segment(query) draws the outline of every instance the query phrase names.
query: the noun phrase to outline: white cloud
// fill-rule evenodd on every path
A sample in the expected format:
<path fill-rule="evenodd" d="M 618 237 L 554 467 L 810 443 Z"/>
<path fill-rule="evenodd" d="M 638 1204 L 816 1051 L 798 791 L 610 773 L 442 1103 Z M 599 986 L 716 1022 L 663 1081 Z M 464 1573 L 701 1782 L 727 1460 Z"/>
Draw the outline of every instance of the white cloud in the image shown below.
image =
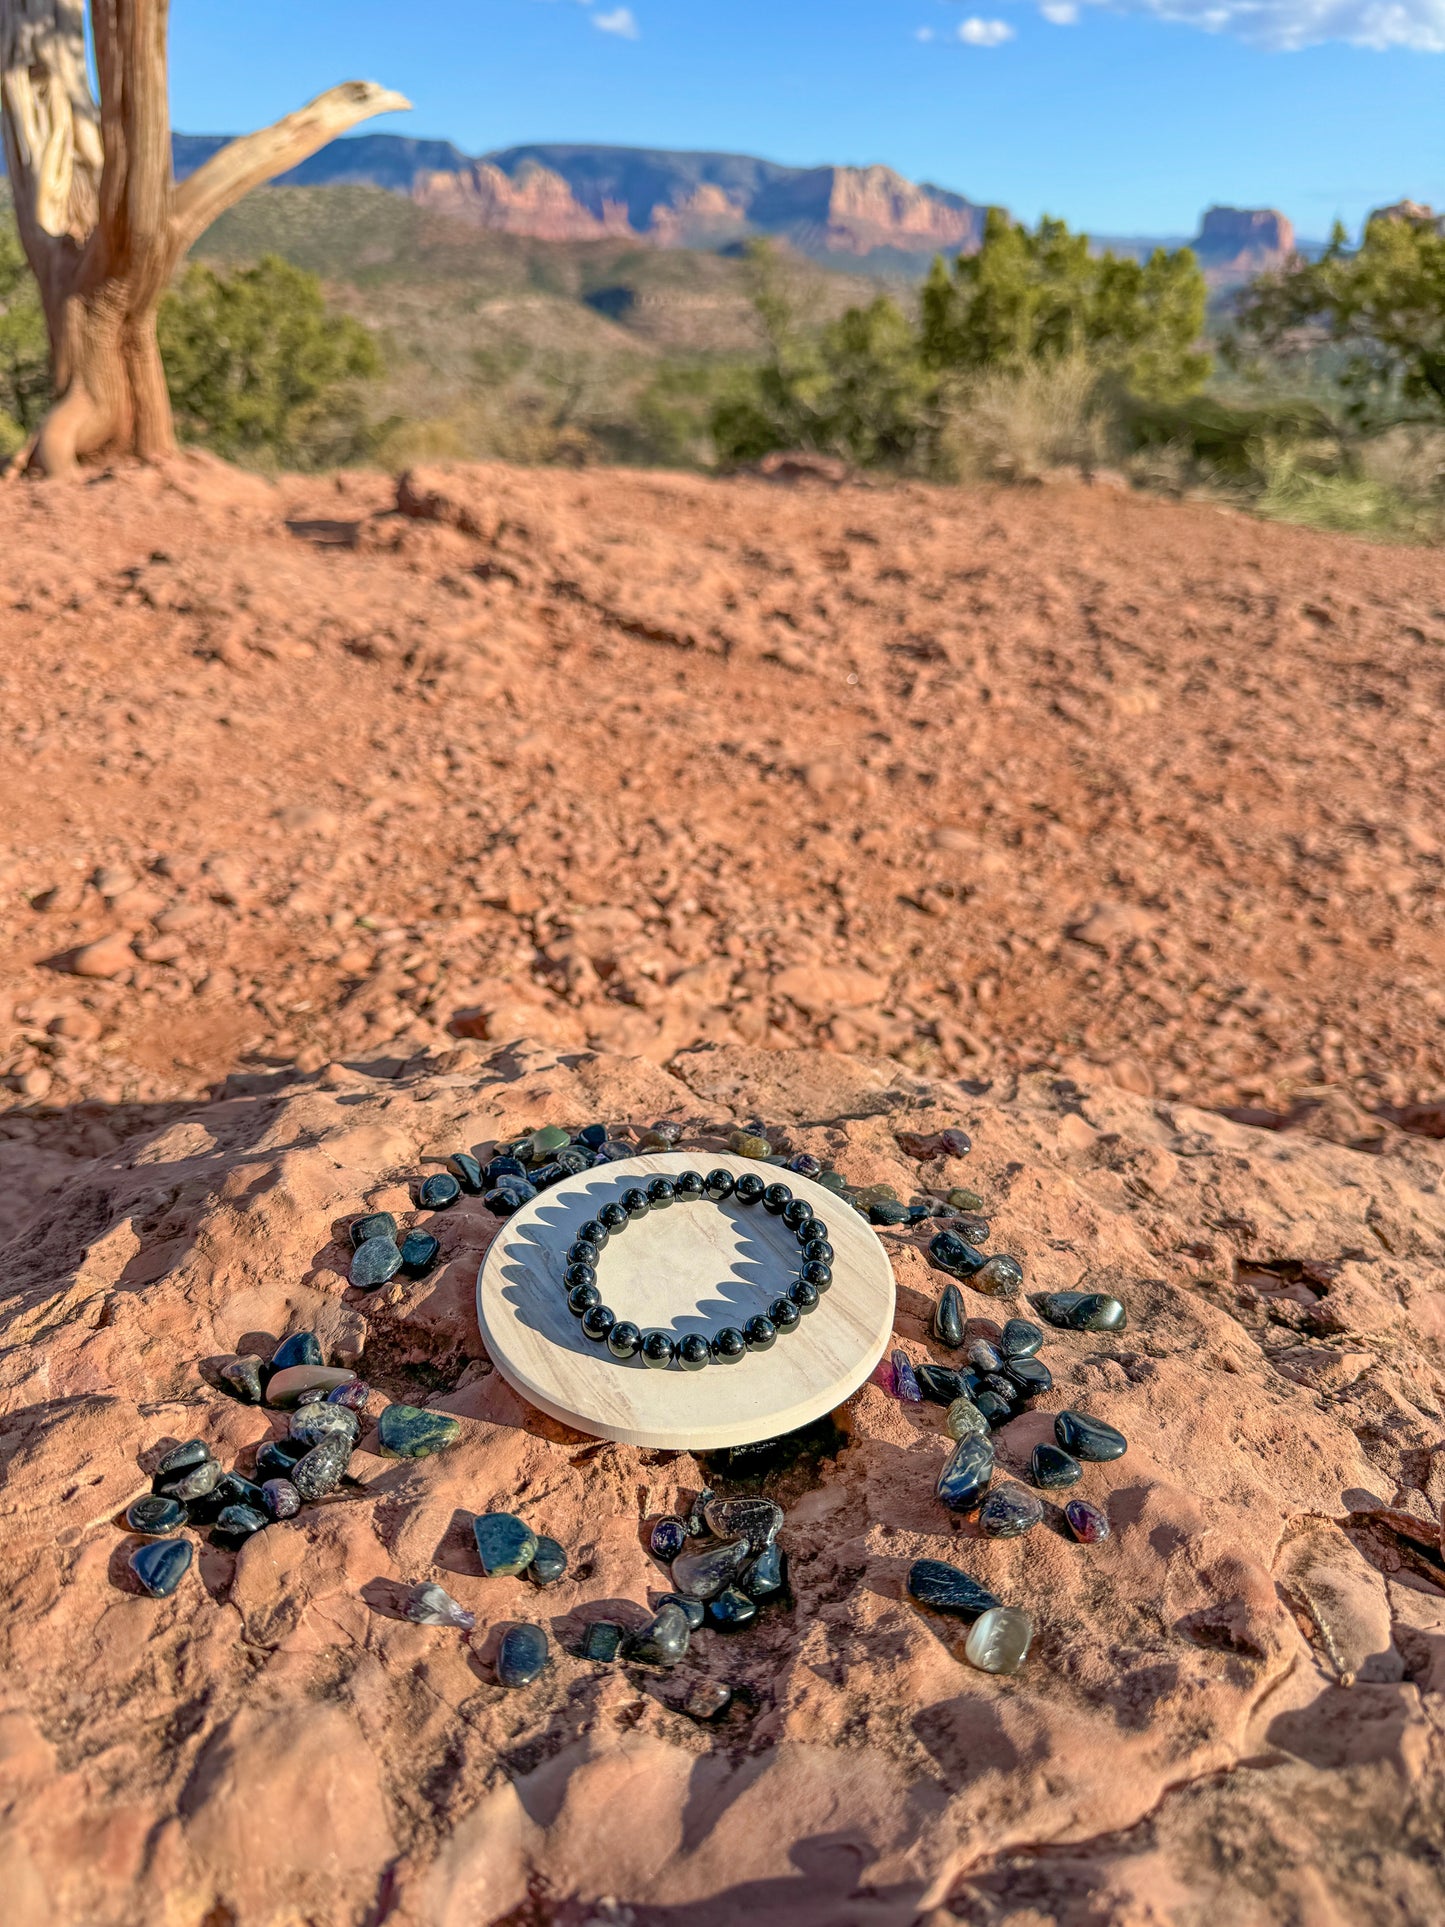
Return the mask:
<path fill-rule="evenodd" d="M 935 40 L 935 30 L 928 26 L 923 26 L 916 29 L 914 36 L 918 41 L 926 43 Z"/>
<path fill-rule="evenodd" d="M 956 31 L 958 40 L 970 46 L 989 48 L 1001 45 L 1015 37 L 1015 30 L 1005 22 L 997 19 L 987 20 L 972 16 L 962 22 Z"/>
<path fill-rule="evenodd" d="M 632 10 L 626 6 L 620 6 L 611 12 L 591 15 L 594 26 L 600 31 L 630 40 L 637 40 L 640 36 L 640 29 Z"/>
<path fill-rule="evenodd" d="M 1111 11 L 1138 13 L 1211 32 L 1224 32 L 1271 50 L 1290 51 L 1334 40 L 1377 50 L 1395 46 L 1425 52 L 1445 52 L 1445 0 L 1086 0 L 1086 4 L 1107 5 Z"/>
<path fill-rule="evenodd" d="M 1039 9 L 1043 18 L 1050 23 L 1059 26 L 1067 26 L 1075 24 L 1079 17 L 1079 7 L 1074 0 L 1045 0 Z"/>

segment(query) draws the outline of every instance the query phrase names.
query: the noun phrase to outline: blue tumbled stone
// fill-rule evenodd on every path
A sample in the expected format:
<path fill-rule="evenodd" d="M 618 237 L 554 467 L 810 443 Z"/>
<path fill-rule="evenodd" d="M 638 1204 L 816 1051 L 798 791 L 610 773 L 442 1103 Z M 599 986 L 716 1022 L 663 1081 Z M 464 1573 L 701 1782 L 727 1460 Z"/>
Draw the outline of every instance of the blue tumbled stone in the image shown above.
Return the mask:
<path fill-rule="evenodd" d="M 938 1481 L 937 1496 L 950 1510 L 967 1511 L 979 1504 L 991 1480 L 994 1466 L 994 1452 L 991 1442 L 983 1435 L 972 1433 L 957 1442 L 946 1461 Z"/>
<path fill-rule="evenodd" d="M 164 1539 L 154 1541 L 139 1548 L 130 1556 L 129 1567 L 142 1588 L 153 1597 L 161 1598 L 173 1593 L 190 1567 L 193 1556 L 193 1547 L 187 1539 Z"/>
<path fill-rule="evenodd" d="M 532 1682 L 545 1668 L 549 1655 L 549 1644 L 546 1634 L 541 1627 L 526 1623 L 510 1626 L 501 1640 L 496 1661 L 496 1673 L 499 1684 L 508 1688 L 519 1688 Z"/>
<path fill-rule="evenodd" d="M 457 1178 L 447 1171 L 430 1175 L 422 1182 L 419 1192 L 419 1202 L 423 1208 L 436 1210 L 445 1209 L 455 1205 L 461 1195 L 461 1186 Z"/>
<path fill-rule="evenodd" d="M 319 1365 L 323 1363 L 322 1349 L 315 1332 L 303 1331 L 290 1335 L 281 1342 L 271 1361 L 272 1373 L 301 1365 Z"/>

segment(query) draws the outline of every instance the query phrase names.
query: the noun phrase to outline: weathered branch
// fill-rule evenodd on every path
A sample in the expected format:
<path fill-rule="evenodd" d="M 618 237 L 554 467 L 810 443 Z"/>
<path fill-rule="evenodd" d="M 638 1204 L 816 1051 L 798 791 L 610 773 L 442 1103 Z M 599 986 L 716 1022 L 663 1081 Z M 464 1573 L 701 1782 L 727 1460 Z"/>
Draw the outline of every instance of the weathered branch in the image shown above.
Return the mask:
<path fill-rule="evenodd" d="M 10 0 L 0 8 L 0 100 L 6 132 L 6 150 L 17 216 L 26 245 L 44 246 L 42 237 L 83 243 L 94 226 L 103 156 L 99 114 L 89 86 L 85 57 L 84 10 L 81 0 Z"/>
<path fill-rule="evenodd" d="M 333 88 L 271 126 L 230 142 L 176 189 L 173 220 L 182 251 L 189 247 L 218 217 L 253 188 L 290 169 L 359 122 L 379 114 L 409 109 L 411 103 L 402 95 L 372 82 L 347 82 Z"/>

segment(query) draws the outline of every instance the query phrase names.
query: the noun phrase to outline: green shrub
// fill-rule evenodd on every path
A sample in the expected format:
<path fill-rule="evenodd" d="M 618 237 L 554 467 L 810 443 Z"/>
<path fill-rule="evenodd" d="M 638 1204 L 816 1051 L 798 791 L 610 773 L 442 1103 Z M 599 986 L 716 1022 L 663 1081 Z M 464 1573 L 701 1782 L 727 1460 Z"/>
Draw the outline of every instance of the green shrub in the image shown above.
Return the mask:
<path fill-rule="evenodd" d="M 16 451 L 37 425 L 50 400 L 51 386 L 47 337 L 38 291 L 27 266 L 10 209 L 0 204 L 0 461 Z"/>

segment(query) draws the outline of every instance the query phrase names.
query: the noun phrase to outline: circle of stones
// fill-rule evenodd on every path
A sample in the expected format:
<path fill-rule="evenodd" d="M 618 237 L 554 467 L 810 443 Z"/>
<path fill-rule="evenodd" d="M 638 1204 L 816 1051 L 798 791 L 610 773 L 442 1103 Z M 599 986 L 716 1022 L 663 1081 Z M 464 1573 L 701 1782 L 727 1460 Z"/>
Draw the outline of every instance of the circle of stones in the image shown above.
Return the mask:
<path fill-rule="evenodd" d="M 631 1187 L 582 1226 L 567 1252 L 564 1279 L 569 1310 L 580 1320 L 583 1334 L 623 1363 L 639 1355 L 647 1367 L 698 1370 L 707 1365 L 736 1363 L 749 1352 L 768 1351 L 780 1336 L 796 1331 L 803 1316 L 813 1311 L 832 1284 L 832 1249 L 825 1226 L 805 1200 L 795 1198 L 787 1185 L 749 1173 L 736 1178 L 721 1168 L 704 1176 L 694 1171 L 654 1178 L 644 1187 Z M 632 1223 L 678 1202 L 723 1202 L 729 1198 L 746 1208 L 760 1204 L 795 1233 L 803 1260 L 800 1274 L 787 1293 L 774 1299 L 767 1312 L 750 1317 L 742 1327 L 726 1326 L 710 1339 L 696 1332 L 677 1340 L 660 1327 L 644 1331 L 629 1321 L 620 1321 L 601 1298 L 596 1271 L 605 1245 Z"/>

